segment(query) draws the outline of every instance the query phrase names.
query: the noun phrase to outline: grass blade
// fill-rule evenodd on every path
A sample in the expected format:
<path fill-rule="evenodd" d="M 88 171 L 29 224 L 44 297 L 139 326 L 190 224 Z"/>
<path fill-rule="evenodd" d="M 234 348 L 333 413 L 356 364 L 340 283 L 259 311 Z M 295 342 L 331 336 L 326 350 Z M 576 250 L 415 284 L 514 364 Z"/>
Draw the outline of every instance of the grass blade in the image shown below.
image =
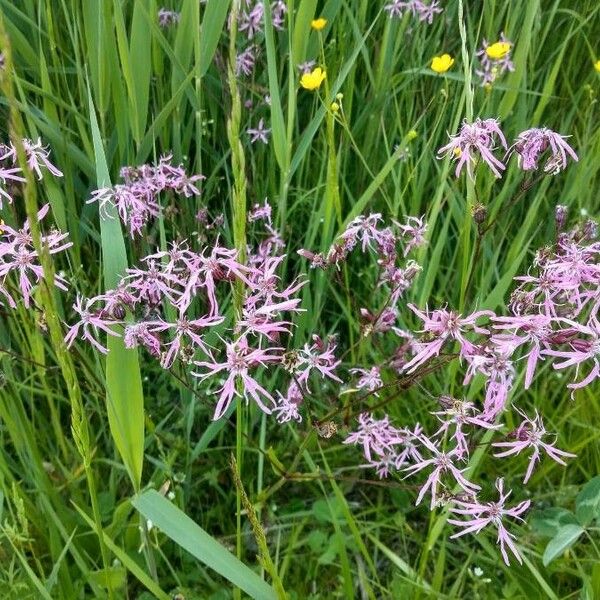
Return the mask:
<path fill-rule="evenodd" d="M 269 600 L 277 597 L 273 589 L 245 564 L 240 561 L 177 507 L 155 490 L 148 490 L 133 499 L 132 504 L 145 518 L 149 520 L 172 540 L 199 560 L 215 571 L 256 600 Z"/>

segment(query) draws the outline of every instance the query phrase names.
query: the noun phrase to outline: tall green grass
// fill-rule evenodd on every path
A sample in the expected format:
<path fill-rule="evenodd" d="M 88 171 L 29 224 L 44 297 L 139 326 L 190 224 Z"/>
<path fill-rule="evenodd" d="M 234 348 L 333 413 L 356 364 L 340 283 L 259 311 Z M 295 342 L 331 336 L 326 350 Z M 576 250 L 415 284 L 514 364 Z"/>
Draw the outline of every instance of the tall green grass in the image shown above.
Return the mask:
<path fill-rule="evenodd" d="M 11 132 L 46 141 L 65 178 L 29 183 L 22 199 L 1 212 L 6 223 L 16 224 L 47 200 L 57 225 L 70 232 L 73 247 L 58 265 L 45 260 L 46 275 L 64 269 L 73 285 L 67 296 L 40 285 L 34 310 L 3 311 L 0 332 L 0 593 L 6 598 L 166 598 L 179 591 L 186 598 L 226 598 L 243 592 L 257 598 L 275 597 L 282 587 L 291 598 L 576 598 L 595 598 L 600 589 L 597 530 L 546 566 L 541 558 L 548 540 L 531 525 L 522 526 L 525 564 L 504 568 L 489 534 L 458 542 L 448 540 L 444 515 L 413 508 L 414 488 L 401 480 L 375 481 L 369 472 L 355 469 L 359 457 L 340 443 L 345 427 L 331 439 L 319 438 L 308 422 L 283 428 L 251 406 L 211 424 L 213 397 L 201 387 L 184 386 L 114 339 L 107 361 L 80 345 L 67 353 L 61 340 L 75 292 L 91 296 L 110 286 L 136 259 L 175 237 L 192 239 L 197 229 L 194 216 L 200 205 L 225 214 L 224 241 L 243 252 L 247 239 L 245 207 L 268 196 L 275 208 L 276 223 L 288 243 L 287 273 L 307 276 L 301 313 L 295 317 L 296 337 L 339 331 L 345 344 L 359 339 L 358 307 L 378 301 L 369 265 L 352 264 L 340 278 L 361 282 L 349 293 L 296 259 L 297 248 L 324 249 L 355 215 L 379 211 L 392 218 L 425 214 L 429 223 L 428 244 L 417 256 L 424 269 L 405 300 L 422 304 L 501 309 L 510 294 L 513 276 L 526 271 L 536 249 L 552 240 L 554 205 L 567 204 L 573 214 L 599 215 L 600 77 L 592 65 L 600 36 L 600 6 L 592 0 L 443 2 L 444 12 L 430 27 L 409 18 L 390 20 L 373 0 L 290 0 L 286 30 L 275 31 L 267 9 L 261 57 L 254 78 L 236 78 L 228 66 L 235 57 L 226 18 L 232 2 L 221 0 L 170 2 L 183 15 L 176 28 L 159 28 L 156 1 L 0 0 L 0 8 L 14 67 L 3 74 L 3 139 Z M 499 118 L 509 138 L 526 128 L 545 125 L 571 137 L 581 160 L 555 178 L 545 178 L 523 192 L 524 176 L 513 166 L 499 182 L 482 173 L 473 186 L 453 176 L 449 161 L 436 159 L 437 150 L 470 115 Z M 516 401 L 540 408 L 547 425 L 578 458 L 566 469 L 544 462 L 531 481 L 537 508 L 572 509 L 581 486 L 600 471 L 598 387 L 581 390 L 573 401 L 548 367 L 530 390 L 516 389 Z M 179 205 L 177 214 L 135 245 L 125 238 L 117 220 L 100 219 L 97 206 L 85 204 L 91 189 L 117 180 L 120 166 L 154 160 L 169 150 L 177 161 L 207 175 L 201 200 Z M 514 43 L 515 71 L 487 90 L 470 81 L 475 52 L 483 37 L 494 40 L 502 30 Z M 420 388 L 400 392 L 385 408 L 399 423 L 427 422 L 433 396 L 453 385 L 433 373 Z M 299 89 L 297 64 L 322 54 L 329 74 L 320 96 Z M 244 132 L 262 116 L 272 129 L 271 144 L 250 146 Z M 441 78 L 428 69 L 431 56 L 444 52 L 456 56 L 456 67 Z M 476 202 L 483 203 L 495 225 L 480 238 L 470 216 Z M 498 468 L 478 451 L 471 460 L 480 477 L 493 482 Z M 321 418 L 352 399 L 343 397 L 313 406 L 314 418 Z M 375 358 L 367 345 L 357 345 L 352 358 L 368 364 Z M 322 34 L 310 30 L 310 20 L 323 14 L 329 22 Z M 234 451 L 242 483 L 237 486 L 228 464 Z M 328 106 L 341 93 L 341 115 L 335 120 Z M 519 465 L 505 466 L 505 476 L 518 482 Z M 260 105 L 269 93 L 270 107 Z"/>

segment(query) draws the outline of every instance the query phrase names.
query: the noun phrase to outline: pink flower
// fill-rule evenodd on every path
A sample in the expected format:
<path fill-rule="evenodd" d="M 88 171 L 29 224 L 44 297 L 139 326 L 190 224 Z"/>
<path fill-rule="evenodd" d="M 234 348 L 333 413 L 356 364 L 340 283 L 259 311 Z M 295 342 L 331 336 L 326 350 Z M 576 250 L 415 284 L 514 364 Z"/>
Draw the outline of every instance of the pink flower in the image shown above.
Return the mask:
<path fill-rule="evenodd" d="M 547 128 L 533 128 L 519 133 L 515 143 L 508 151 L 508 156 L 515 151 L 518 155 L 518 166 L 526 171 L 537 169 L 539 160 L 546 150 L 550 150 L 551 154 L 544 166 L 544 171 L 549 173 L 556 174 L 567 167 L 567 154 L 573 161 L 578 161 L 578 156 L 565 140 L 567 136 L 563 136 Z"/>
<path fill-rule="evenodd" d="M 458 460 L 469 456 L 469 452 L 468 442 L 464 427 L 469 426 L 487 429 L 493 429 L 500 426 L 493 425 L 483 418 L 483 415 L 479 414 L 474 404 L 465 400 L 462 401 L 448 396 L 441 396 L 440 401 L 444 410 L 431 413 L 443 424 L 431 437 L 442 439 L 454 428 L 454 431 L 449 439 L 456 443 L 455 452 Z"/>
<path fill-rule="evenodd" d="M 552 318 L 545 315 L 534 315 L 536 314 L 510 317 L 494 317 L 493 321 L 499 325 L 493 325 L 493 329 L 512 331 L 511 333 L 495 334 L 491 337 L 494 345 L 506 355 L 510 355 L 517 348 L 524 345 L 528 345 L 527 364 L 524 386 L 525 390 L 530 387 L 538 361 L 544 359 L 541 355 L 543 350 L 548 348 L 552 332 Z"/>
<path fill-rule="evenodd" d="M 496 448 L 504 448 L 506 449 L 493 455 L 497 457 L 503 457 L 517 455 L 530 448 L 533 449 L 523 483 L 527 483 L 531 476 L 535 467 L 536 463 L 540 461 L 540 455 L 542 450 L 552 459 L 562 465 L 567 466 L 561 457 L 575 457 L 576 455 L 555 448 L 554 443 L 547 443 L 543 441 L 543 438 L 549 435 L 545 428 L 541 417 L 536 410 L 534 419 L 529 419 L 525 414 L 518 410 L 517 411 L 524 419 L 515 432 L 510 435 L 515 439 L 510 442 L 498 442 L 491 444 Z"/>
<path fill-rule="evenodd" d="M 355 432 L 351 432 L 342 443 L 347 444 L 355 444 L 362 445 L 364 455 L 368 461 L 372 461 L 374 454 L 381 457 L 391 453 L 395 454 L 394 445 L 402 443 L 401 432 L 390 424 L 387 414 L 382 419 L 376 420 L 371 414 L 363 413 L 358 416 L 358 428 Z"/>
<path fill-rule="evenodd" d="M 241 337 L 233 342 L 226 342 L 226 361 L 220 363 L 212 359 L 208 361 L 194 361 L 195 365 L 208 369 L 207 373 L 191 373 L 203 381 L 223 371 L 227 372 L 227 378 L 222 387 L 218 390 L 219 397 L 212 420 L 218 420 L 224 415 L 235 396 L 242 397 L 248 402 L 251 397 L 263 412 L 271 415 L 271 409 L 265 404 L 265 400 L 274 406 L 275 402 L 270 393 L 259 384 L 250 374 L 250 370 L 274 362 L 278 362 L 282 359 L 278 353 L 282 348 L 271 348 L 266 350 L 250 348 L 245 337 Z M 239 382 L 241 393 L 236 387 Z"/>
<path fill-rule="evenodd" d="M 185 341 L 189 342 L 193 352 L 196 347 L 206 354 L 210 354 L 208 349 L 204 342 L 202 335 L 204 330 L 220 324 L 224 321 L 224 317 L 218 316 L 204 317 L 189 320 L 186 316 L 180 315 L 175 323 L 159 320 L 149 323 L 149 331 L 158 333 L 170 330 L 174 330 L 174 338 L 167 344 L 168 348 L 167 352 L 162 356 L 161 365 L 164 368 L 170 368 L 181 352 Z"/>
<path fill-rule="evenodd" d="M 474 345 L 464 337 L 465 330 L 469 329 L 481 334 L 487 334 L 489 331 L 476 325 L 477 318 L 494 316 L 493 312 L 488 310 L 478 311 L 466 317 L 451 311 L 440 309 L 429 312 L 420 310 L 411 304 L 407 305 L 423 321 L 424 327 L 420 332 L 425 333 L 434 338 L 431 342 L 421 342 L 419 350 L 412 360 L 404 366 L 404 370 L 409 373 L 414 371 L 431 357 L 439 355 L 441 349 L 447 340 L 453 339 L 459 342 L 461 349 L 461 355 L 473 353 Z"/>
<path fill-rule="evenodd" d="M 497 502 L 490 502 L 483 504 L 475 500 L 471 501 L 455 500 L 459 508 L 450 508 L 452 513 L 473 517 L 467 520 L 448 519 L 448 523 L 464 528 L 450 537 L 454 539 L 470 533 L 477 534 L 489 525 L 496 526 L 498 533 L 497 539 L 505 564 L 510 565 L 506 548 L 511 550 L 518 562 L 522 564 L 522 559 L 514 542 L 515 536 L 507 531 L 503 523 L 504 517 L 510 517 L 523 521 L 520 515 L 527 511 L 530 505 L 530 500 L 524 501 L 509 509 L 503 508 L 512 491 L 504 493 L 504 480 L 500 478 L 495 481 L 500 497 Z"/>
<path fill-rule="evenodd" d="M 278 391 L 276 392 L 278 396 L 275 407 L 272 412 L 276 414 L 276 418 L 279 423 L 285 423 L 293 420 L 298 422 L 302 422 L 302 417 L 299 411 L 299 407 L 302 403 L 303 399 L 302 393 L 296 382 L 292 380 L 289 385 L 285 397 Z"/>
<path fill-rule="evenodd" d="M 416 501 L 414 505 L 419 505 L 428 491 L 431 491 L 431 500 L 430 507 L 432 511 L 435 506 L 438 498 L 438 486 L 443 485 L 442 478 L 443 475 L 450 475 L 454 480 L 452 485 L 457 484 L 466 492 L 470 494 L 475 494 L 481 487 L 467 480 L 462 474 L 466 469 L 459 469 L 453 462 L 460 459 L 455 448 L 447 452 L 441 450 L 436 443 L 423 435 L 419 441 L 433 454 L 432 458 L 422 460 L 405 468 L 404 471 L 408 473 L 406 477 L 411 476 L 427 468 L 433 467 L 432 471 L 428 477 L 425 483 L 421 488 Z"/>
<path fill-rule="evenodd" d="M 572 389 L 578 389 L 586 386 L 596 379 L 600 377 L 600 322 L 595 314 L 589 320 L 587 325 L 582 325 L 568 319 L 561 319 L 572 327 L 563 333 L 568 334 L 566 338 L 569 342 L 570 350 L 558 350 L 550 349 L 544 350 L 543 354 L 559 358 L 564 360 L 553 364 L 554 369 L 561 369 L 576 365 L 576 374 L 580 366 L 588 361 L 592 362 L 592 367 L 588 374 L 583 380 L 567 385 Z M 590 338 L 573 337 L 573 334 L 586 335 Z"/>
<path fill-rule="evenodd" d="M 383 384 L 380 373 L 379 367 L 375 366 L 368 370 L 360 368 L 353 368 L 348 371 L 353 374 L 357 374 L 361 375 L 357 384 L 357 389 L 366 389 L 374 393 L 375 397 L 379 395 L 375 390 L 379 389 Z"/>
<path fill-rule="evenodd" d="M 250 138 L 250 142 L 253 144 L 258 141 L 264 144 L 268 144 L 271 130 L 270 128 L 264 128 L 264 119 L 261 117 L 256 128 L 248 128 L 247 133 Z"/>
<path fill-rule="evenodd" d="M 408 216 L 406 219 L 406 224 L 394 222 L 396 226 L 400 229 L 403 238 L 405 242 L 404 256 L 407 256 L 412 249 L 426 244 L 425 234 L 426 234 L 428 226 L 424 221 L 424 216 L 420 217 Z"/>
<path fill-rule="evenodd" d="M 299 384 L 303 386 L 309 393 L 308 382 L 310 375 L 313 371 L 317 371 L 324 378 L 328 378 L 342 384 L 342 380 L 333 372 L 339 365 L 341 361 L 337 360 L 334 353 L 336 345 L 332 340 L 328 340 L 326 345 L 319 336 L 313 334 L 313 345 L 305 344 L 304 348 L 298 351 L 297 357 L 296 372 Z"/>
<path fill-rule="evenodd" d="M 458 177 L 465 166 L 470 177 L 473 178 L 472 165 L 477 164 L 479 157 L 488 165 L 496 177 L 501 177 L 501 171 L 505 169 L 505 165 L 492 154 L 496 146 L 496 138 L 498 138 L 502 146 L 507 150 L 507 143 L 496 119 L 491 118 L 483 120 L 478 118 L 473 124 L 464 122 L 458 134 L 450 135 L 451 142 L 438 150 L 439 158 L 449 155 L 457 162 L 456 177 Z"/>
<path fill-rule="evenodd" d="M 84 304 L 84 300 L 79 294 L 73 307 L 80 317 L 79 321 L 69 329 L 64 339 L 67 347 L 71 347 L 75 339 L 79 336 L 83 339 L 90 342 L 98 351 L 104 354 L 108 354 L 108 349 L 97 341 L 95 335 L 97 335 L 99 330 L 104 332 L 109 335 L 119 337 L 119 335 L 110 327 L 119 321 L 110 318 L 106 318 L 102 311 L 93 310 L 92 307 L 97 300 L 96 298 L 86 299 Z"/>

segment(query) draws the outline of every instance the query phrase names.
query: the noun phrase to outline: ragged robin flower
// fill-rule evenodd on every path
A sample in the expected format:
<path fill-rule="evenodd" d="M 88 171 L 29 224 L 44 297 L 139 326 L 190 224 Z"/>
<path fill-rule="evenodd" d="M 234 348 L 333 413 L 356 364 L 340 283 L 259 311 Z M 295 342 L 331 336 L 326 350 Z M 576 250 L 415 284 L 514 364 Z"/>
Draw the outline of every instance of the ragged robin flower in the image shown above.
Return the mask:
<path fill-rule="evenodd" d="M 312 91 L 319 89 L 322 83 L 326 77 L 326 73 L 321 67 L 317 67 L 310 72 L 303 74 L 300 80 L 300 86 L 307 90 Z"/>
<path fill-rule="evenodd" d="M 451 68 L 454 63 L 454 59 L 447 53 L 442 55 L 434 57 L 431 63 L 431 69 L 435 72 L 439 74 L 445 73 Z"/>

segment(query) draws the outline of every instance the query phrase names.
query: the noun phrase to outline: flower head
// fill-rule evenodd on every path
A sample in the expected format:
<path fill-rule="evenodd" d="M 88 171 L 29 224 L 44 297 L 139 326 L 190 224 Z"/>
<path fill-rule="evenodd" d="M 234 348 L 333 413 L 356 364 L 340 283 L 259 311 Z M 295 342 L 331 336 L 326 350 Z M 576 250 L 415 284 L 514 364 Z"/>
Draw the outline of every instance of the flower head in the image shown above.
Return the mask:
<path fill-rule="evenodd" d="M 547 128 L 533 128 L 519 133 L 515 143 L 508 152 L 509 155 L 516 151 L 518 158 L 518 165 L 525 171 L 537 169 L 539 160 L 545 152 L 549 150 L 550 154 L 544 166 L 544 172 L 556 174 L 565 169 L 567 165 L 567 154 L 573 161 L 578 161 L 578 156 L 570 145 L 565 141 L 567 136 L 561 135 Z"/>
<path fill-rule="evenodd" d="M 324 17 L 320 17 L 316 19 L 311 21 L 311 26 L 313 30 L 318 31 L 322 31 L 325 27 L 327 24 L 327 19 L 323 18 Z"/>
<path fill-rule="evenodd" d="M 485 52 L 490 59 L 497 60 L 504 58 L 510 51 L 511 47 L 511 43 L 507 41 L 499 41 L 490 45 L 485 48 Z"/>
<path fill-rule="evenodd" d="M 598 60 L 594 62 L 594 68 L 596 71 L 596 72 L 600 73 L 600 60 Z"/>
<path fill-rule="evenodd" d="M 435 56 L 432 60 L 431 65 L 431 69 L 435 72 L 439 74 L 445 73 L 451 68 L 455 61 L 448 53 L 439 56 Z"/>
<path fill-rule="evenodd" d="M 315 67 L 312 71 L 308 73 L 304 73 L 301 77 L 300 81 L 300 85 L 305 89 L 312 91 L 319 89 L 322 83 L 326 77 L 326 72 L 320 67 Z"/>
<path fill-rule="evenodd" d="M 473 165 L 477 163 L 480 157 L 488 165 L 496 177 L 501 177 L 501 171 L 505 169 L 505 165 L 491 153 L 496 148 L 496 139 L 498 139 L 503 147 L 507 150 L 507 143 L 496 119 L 490 118 L 483 120 L 478 118 L 472 123 L 464 122 L 458 134 L 450 135 L 451 142 L 438 150 L 438 158 L 449 155 L 457 162 L 456 171 L 456 177 L 460 175 L 462 168 L 466 167 L 469 176 L 473 177 Z"/>
<path fill-rule="evenodd" d="M 523 412 L 517 411 L 524 419 L 517 429 L 510 437 L 514 438 L 514 441 L 498 442 L 491 444 L 496 448 L 503 450 L 493 455 L 499 457 L 505 457 L 519 454 L 523 451 L 529 448 L 533 449 L 530 459 L 529 464 L 524 477 L 523 483 L 527 483 L 531 476 L 536 465 L 540 460 L 541 451 L 544 451 L 552 459 L 562 465 L 566 465 L 563 459 L 565 457 L 575 457 L 575 454 L 569 453 L 556 448 L 553 443 L 542 441 L 549 435 L 545 429 L 541 416 L 536 411 L 533 419 L 528 418 Z"/>
<path fill-rule="evenodd" d="M 499 532 L 497 538 L 504 561 L 509 566 L 509 561 L 506 548 L 510 549 L 520 564 L 522 560 L 519 552 L 514 542 L 515 536 L 507 531 L 503 523 L 504 517 L 511 517 L 522 521 L 521 514 L 528 510 L 531 501 L 524 501 L 509 509 L 504 508 L 506 501 L 512 492 L 504 493 L 504 480 L 500 478 L 495 481 L 500 497 L 497 502 L 489 502 L 483 504 L 476 500 L 467 501 L 454 500 L 458 508 L 450 508 L 453 513 L 471 517 L 471 519 L 464 521 L 456 519 L 448 519 L 448 523 L 464 528 L 450 538 L 457 538 L 470 533 L 476 534 L 489 525 L 495 526 Z"/>

